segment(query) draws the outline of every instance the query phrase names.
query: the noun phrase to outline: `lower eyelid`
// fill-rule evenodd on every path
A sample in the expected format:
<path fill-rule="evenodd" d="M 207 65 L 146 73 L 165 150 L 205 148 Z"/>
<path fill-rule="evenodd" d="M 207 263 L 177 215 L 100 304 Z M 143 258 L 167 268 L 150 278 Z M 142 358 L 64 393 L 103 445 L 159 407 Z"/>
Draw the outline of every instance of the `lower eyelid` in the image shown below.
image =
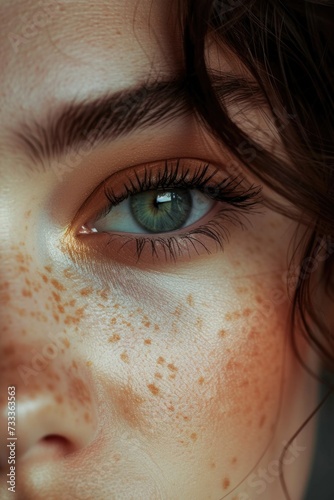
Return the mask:
<path fill-rule="evenodd" d="M 215 254 L 223 249 L 224 240 L 235 222 L 229 222 L 226 210 L 217 207 L 207 215 L 198 223 L 173 233 L 163 233 L 159 235 L 145 235 L 125 233 L 97 233 L 77 235 L 78 244 L 83 246 L 83 251 L 88 255 L 87 248 L 89 248 L 89 258 L 95 259 L 100 263 L 101 261 L 109 264 L 113 262 L 138 268 L 146 268 L 159 269 L 164 265 L 179 264 L 186 263 L 195 258 L 206 257 L 211 254 Z M 210 231 L 215 231 L 216 238 L 207 236 Z M 138 253 L 138 247 L 140 251 L 140 257 Z"/>

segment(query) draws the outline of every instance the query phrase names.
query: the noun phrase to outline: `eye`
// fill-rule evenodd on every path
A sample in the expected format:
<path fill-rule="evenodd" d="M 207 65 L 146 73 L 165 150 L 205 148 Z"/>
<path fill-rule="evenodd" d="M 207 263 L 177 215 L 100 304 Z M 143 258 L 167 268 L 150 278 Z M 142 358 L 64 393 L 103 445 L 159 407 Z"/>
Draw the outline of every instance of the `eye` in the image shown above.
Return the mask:
<path fill-rule="evenodd" d="M 70 254 L 77 259 L 73 254 L 73 246 L 78 254 L 92 255 L 93 259 L 113 260 L 132 266 L 144 265 L 157 266 L 162 262 L 173 263 L 179 260 L 189 260 L 222 250 L 224 243 L 229 237 L 233 228 L 237 226 L 244 228 L 249 212 L 261 202 L 261 187 L 252 186 L 239 176 L 235 178 L 226 174 L 223 166 L 212 165 L 197 159 L 182 158 L 161 161 L 122 170 L 113 174 L 97 187 L 79 210 L 68 231 L 75 236 L 75 242 L 69 250 Z"/>
<path fill-rule="evenodd" d="M 156 234 L 167 232 L 173 232 L 191 225 L 199 220 L 209 212 L 215 204 L 214 200 L 197 190 L 182 188 L 175 188 L 171 189 L 146 191 L 134 195 L 130 195 L 127 199 L 112 208 L 108 214 L 95 222 L 92 230 L 98 232 L 107 232 L 116 231 L 129 233 Z"/>

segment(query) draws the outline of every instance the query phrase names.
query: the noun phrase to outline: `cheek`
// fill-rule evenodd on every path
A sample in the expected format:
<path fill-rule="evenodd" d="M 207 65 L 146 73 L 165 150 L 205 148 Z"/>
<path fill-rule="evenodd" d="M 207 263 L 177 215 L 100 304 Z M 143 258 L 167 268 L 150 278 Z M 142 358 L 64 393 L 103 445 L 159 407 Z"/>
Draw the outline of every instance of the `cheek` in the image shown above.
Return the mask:
<path fill-rule="evenodd" d="M 287 333 L 287 308 L 285 304 L 268 312 L 267 304 L 256 301 L 256 293 L 246 295 L 240 302 L 238 310 L 223 311 L 220 318 L 208 322 L 208 314 L 198 315 L 186 323 L 184 313 L 173 323 L 178 333 L 174 336 L 172 348 L 169 340 L 164 345 L 151 335 L 148 343 L 142 340 L 142 348 L 147 348 L 147 357 L 138 351 L 135 357 L 141 369 L 140 384 L 135 374 L 136 368 L 131 368 L 134 377 L 131 386 L 134 394 L 140 394 L 143 398 L 138 405 L 133 398 L 128 398 L 126 402 L 133 401 L 132 414 L 141 415 L 143 428 L 151 440 L 151 445 L 157 454 L 178 461 L 175 455 L 182 457 L 178 464 L 184 469 L 185 457 L 199 457 L 202 470 L 219 478 L 222 490 L 227 489 L 237 473 L 241 477 L 245 477 L 267 447 L 275 433 L 280 409 L 282 386 L 284 375 L 293 376 L 294 363 Z M 192 310 L 194 298 L 188 296 L 183 310 Z M 159 336 L 168 335 L 168 319 Z M 180 331 L 184 338 L 180 342 Z M 189 324 L 186 332 L 184 324 Z"/>
<path fill-rule="evenodd" d="M 272 433 L 277 414 L 281 377 L 286 340 L 285 323 L 277 318 L 285 314 L 284 310 L 277 310 L 274 316 L 266 318 L 264 309 L 251 297 L 245 297 L 245 304 L 256 303 L 252 311 L 246 307 L 239 311 L 225 312 L 213 321 L 209 321 L 210 311 L 205 314 L 194 314 L 194 297 L 188 294 L 182 309 L 179 304 L 171 315 L 166 316 L 163 326 L 149 320 L 150 316 L 137 311 L 123 313 L 117 309 L 105 331 L 100 330 L 101 352 L 100 366 L 105 374 L 101 379 L 106 391 L 111 394 L 117 412 L 133 427 L 143 428 L 147 425 L 153 433 L 161 434 L 162 426 L 166 436 L 173 435 L 173 442 L 186 445 L 193 444 L 198 434 L 210 434 L 211 430 L 221 426 L 220 435 L 227 439 L 226 428 L 230 429 L 228 440 L 238 442 L 248 436 L 250 431 L 260 432 L 264 443 Z M 128 384 L 114 384 L 114 380 L 124 379 L 126 371 Z M 112 374 L 110 368 L 112 362 Z"/>

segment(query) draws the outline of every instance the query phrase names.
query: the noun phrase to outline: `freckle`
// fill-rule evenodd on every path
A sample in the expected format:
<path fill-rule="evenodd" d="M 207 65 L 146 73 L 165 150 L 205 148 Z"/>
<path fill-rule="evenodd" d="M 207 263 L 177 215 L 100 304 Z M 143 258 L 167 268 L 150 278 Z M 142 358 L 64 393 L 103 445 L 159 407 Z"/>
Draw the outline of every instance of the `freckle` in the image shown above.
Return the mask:
<path fill-rule="evenodd" d="M 22 253 L 18 253 L 15 257 L 17 262 L 22 263 L 26 262 L 25 261 L 25 259 Z"/>
<path fill-rule="evenodd" d="M 224 338 L 226 335 L 226 331 L 223 329 L 221 329 L 218 334 L 219 337 Z"/>
<path fill-rule="evenodd" d="M 176 378 L 176 374 L 175 373 L 171 375 L 169 377 L 170 381 L 171 380 Z"/>
<path fill-rule="evenodd" d="M 244 309 L 243 314 L 244 317 L 248 317 L 251 313 L 251 310 L 249 308 L 245 308 L 247 309 Z"/>
<path fill-rule="evenodd" d="M 73 274 L 71 269 L 70 268 L 66 268 L 63 272 L 64 276 L 68 279 L 69 279 L 73 278 Z"/>
<path fill-rule="evenodd" d="M 55 399 L 58 404 L 62 404 L 63 402 L 63 397 L 61 395 L 57 395 L 55 398 Z"/>
<path fill-rule="evenodd" d="M 79 308 L 75 311 L 75 315 L 81 317 L 85 316 L 84 315 L 84 308 L 82 307 L 80 308 Z"/>
<path fill-rule="evenodd" d="M 66 348 L 69 348 L 70 347 L 70 343 L 68 339 L 63 339 L 62 341 Z"/>
<path fill-rule="evenodd" d="M 129 363 L 129 357 L 127 353 L 126 352 L 125 350 L 120 356 L 121 360 L 126 363 Z"/>
<path fill-rule="evenodd" d="M 263 303 L 263 299 L 259 296 L 256 296 L 255 299 L 259 304 L 262 304 Z"/>
<path fill-rule="evenodd" d="M 234 465 L 237 463 L 237 458 L 235 457 L 234 456 L 231 460 L 231 464 Z"/>
<path fill-rule="evenodd" d="M 226 490 L 230 485 L 230 481 L 227 477 L 225 478 L 224 479 L 222 485 L 223 483 L 223 489 Z"/>
<path fill-rule="evenodd" d="M 187 416 L 183 416 L 184 421 L 188 421 L 191 419 Z"/>
<path fill-rule="evenodd" d="M 197 439 L 197 434 L 196 433 L 192 433 L 190 436 L 191 439 L 195 442 Z"/>
<path fill-rule="evenodd" d="M 114 304 L 114 307 L 113 305 L 114 309 L 119 309 L 120 305 L 117 303 L 118 304 Z"/>
<path fill-rule="evenodd" d="M 211 462 L 210 464 L 210 468 L 213 469 L 217 468 L 216 467 L 216 466 L 215 462 Z"/>
<path fill-rule="evenodd" d="M 80 295 L 83 296 L 87 296 L 91 294 L 92 294 L 93 290 L 91 287 L 85 287 L 87 288 L 83 288 L 80 292 Z"/>
<path fill-rule="evenodd" d="M 54 313 L 53 316 L 56 322 L 59 322 L 59 316 L 58 315 Z"/>
<path fill-rule="evenodd" d="M 262 428 L 266 420 L 266 416 L 264 415 L 262 415 L 259 423 L 259 428 Z"/>
<path fill-rule="evenodd" d="M 159 357 L 157 361 L 158 362 L 156 363 L 161 365 L 165 363 L 165 359 L 163 357 Z"/>
<path fill-rule="evenodd" d="M 151 345 L 152 342 L 151 339 L 145 339 L 144 342 L 144 344 L 149 345 Z"/>
<path fill-rule="evenodd" d="M 192 307 L 194 304 L 193 298 L 191 294 L 190 293 L 187 297 L 187 301 L 188 305 Z"/>
<path fill-rule="evenodd" d="M 45 266 L 44 269 L 49 273 L 53 272 L 52 271 L 52 267 L 50 266 Z"/>
<path fill-rule="evenodd" d="M 87 361 L 86 364 L 87 367 L 91 367 L 93 365 L 92 361 Z"/>
<path fill-rule="evenodd" d="M 91 417 L 88 412 L 85 412 L 84 417 L 86 423 L 89 423 L 91 421 Z"/>
<path fill-rule="evenodd" d="M 65 311 L 64 307 L 62 305 L 58 305 L 57 308 L 59 312 L 60 313 L 64 313 Z"/>
<path fill-rule="evenodd" d="M 79 318 L 78 318 L 71 316 L 67 315 L 64 321 L 64 323 L 67 325 L 74 324 L 78 324 L 79 322 Z"/>
<path fill-rule="evenodd" d="M 162 379 L 163 378 L 161 374 L 158 372 L 156 373 L 155 374 L 155 378 L 160 379 Z"/>
<path fill-rule="evenodd" d="M 249 333 L 248 338 L 250 340 L 255 340 L 258 334 L 258 332 L 253 328 L 252 328 Z"/>
<path fill-rule="evenodd" d="M 108 341 L 109 343 L 113 343 L 117 342 L 122 338 L 117 334 L 113 334 L 113 335 L 109 337 Z"/>
<path fill-rule="evenodd" d="M 240 314 L 238 311 L 235 311 L 231 313 L 227 313 L 225 316 L 225 319 L 228 321 L 235 320 L 239 319 L 241 315 Z"/>
<path fill-rule="evenodd" d="M 159 325 L 155 324 L 154 327 L 154 329 L 155 331 L 159 331 L 160 329 Z"/>
<path fill-rule="evenodd" d="M 22 296 L 27 297 L 32 297 L 32 295 L 31 291 L 26 289 L 22 289 Z"/>
<path fill-rule="evenodd" d="M 65 287 L 57 280 L 52 278 L 51 283 L 58 291 L 65 291 Z"/>
<path fill-rule="evenodd" d="M 148 384 L 147 386 L 150 391 L 153 395 L 158 395 L 160 391 L 159 390 L 155 385 L 156 384 Z"/>
<path fill-rule="evenodd" d="M 203 385 L 204 381 L 204 378 L 202 377 L 201 376 L 198 380 L 199 385 Z"/>
<path fill-rule="evenodd" d="M 76 369 L 77 369 L 77 362 L 76 364 L 75 360 L 73 360 L 72 363 L 73 368 Z"/>
<path fill-rule="evenodd" d="M 116 320 L 117 321 L 115 317 L 113 317 L 110 321 L 110 322 L 112 325 L 116 324 Z"/>
<path fill-rule="evenodd" d="M 151 325 L 152 324 L 148 321 L 147 321 L 143 322 L 143 323 L 146 328 L 149 328 Z"/>
<path fill-rule="evenodd" d="M 177 317 L 179 318 L 181 315 L 181 310 L 180 306 L 177 306 L 172 314 Z"/>
<path fill-rule="evenodd" d="M 56 302 L 60 302 L 61 299 L 59 294 L 55 292 L 52 292 L 52 295 Z"/>
<path fill-rule="evenodd" d="M 45 283 L 48 283 L 49 280 L 48 277 L 44 274 L 43 273 L 42 278 Z"/>
<path fill-rule="evenodd" d="M 167 368 L 172 371 L 178 371 L 178 368 L 176 367 L 175 366 L 173 363 L 171 363 L 167 365 Z"/>
<path fill-rule="evenodd" d="M 54 385 L 52 384 L 47 384 L 47 388 L 51 391 L 55 390 L 54 389 Z"/>
<path fill-rule="evenodd" d="M 172 405 L 171 405 L 167 407 L 168 410 L 174 412 L 175 411 L 175 407 Z"/>
<path fill-rule="evenodd" d="M 199 330 L 201 330 L 203 326 L 203 320 L 201 318 L 197 318 L 196 323 L 196 328 Z"/>

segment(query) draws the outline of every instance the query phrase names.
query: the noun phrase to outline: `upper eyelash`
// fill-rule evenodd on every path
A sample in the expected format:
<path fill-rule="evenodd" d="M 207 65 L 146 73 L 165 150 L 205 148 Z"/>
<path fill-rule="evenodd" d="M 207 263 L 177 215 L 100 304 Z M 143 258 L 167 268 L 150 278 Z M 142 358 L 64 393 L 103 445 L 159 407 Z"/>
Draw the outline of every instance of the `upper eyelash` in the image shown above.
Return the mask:
<path fill-rule="evenodd" d="M 112 189 L 105 185 L 104 192 L 111 205 L 108 210 L 110 211 L 112 207 L 119 204 L 130 196 L 144 191 L 173 188 L 180 188 L 197 189 L 217 201 L 222 201 L 241 208 L 248 208 L 259 203 L 262 188 L 258 186 L 250 186 L 246 189 L 242 184 L 244 180 L 239 177 L 227 177 L 218 184 L 209 185 L 209 183 L 216 173 L 207 174 L 210 165 L 207 163 L 201 165 L 192 173 L 189 167 L 183 170 L 180 166 L 180 160 L 176 161 L 175 165 L 170 166 L 168 160 L 166 160 L 163 172 L 159 172 L 156 180 L 153 179 L 152 171 L 144 170 L 144 178 L 140 179 L 135 172 L 136 186 L 131 179 L 128 179 L 129 185 L 124 184 L 124 188 L 125 192 L 120 196 L 116 196 Z M 191 172 L 191 178 L 187 178 Z M 239 193 L 237 188 L 241 188 Z"/>

